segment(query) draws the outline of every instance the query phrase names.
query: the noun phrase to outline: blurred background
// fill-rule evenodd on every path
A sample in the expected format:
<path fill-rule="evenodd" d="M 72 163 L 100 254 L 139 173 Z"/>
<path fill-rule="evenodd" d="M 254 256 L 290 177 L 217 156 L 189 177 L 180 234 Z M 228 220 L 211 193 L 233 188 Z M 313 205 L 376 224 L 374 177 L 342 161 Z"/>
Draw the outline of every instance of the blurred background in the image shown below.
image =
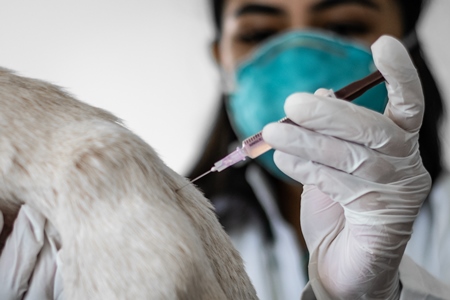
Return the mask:
<path fill-rule="evenodd" d="M 220 93 L 219 77 L 209 49 L 213 36 L 207 0 L 146 0 L 83 0 L 71 1 L 49 0 L 16 0 L 2 2 L 0 13 L 0 36 L 2 45 L 0 52 L 0 66 L 14 70 L 21 75 L 42 79 L 60 86 L 82 101 L 109 110 L 124 120 L 126 125 L 152 146 L 169 166 L 184 175 L 196 159 L 213 119 Z M 450 41 L 448 37 L 450 0 L 432 0 L 420 23 L 419 35 L 446 102 L 448 115 L 450 111 Z M 442 128 L 443 146 L 446 155 L 446 164 L 450 167 L 450 123 L 445 121 Z"/>

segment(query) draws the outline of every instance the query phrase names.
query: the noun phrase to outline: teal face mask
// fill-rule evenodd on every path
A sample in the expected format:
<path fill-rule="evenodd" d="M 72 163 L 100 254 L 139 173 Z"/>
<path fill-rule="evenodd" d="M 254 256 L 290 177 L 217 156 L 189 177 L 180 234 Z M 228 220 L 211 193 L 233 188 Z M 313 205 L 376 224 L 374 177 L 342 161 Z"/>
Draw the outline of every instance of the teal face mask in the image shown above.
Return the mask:
<path fill-rule="evenodd" d="M 252 56 L 239 67 L 234 77 L 234 87 L 229 96 L 227 108 L 232 125 L 239 139 L 242 140 L 260 131 L 268 123 L 277 121 L 285 116 L 283 107 L 287 96 L 297 92 L 306 92 L 313 93 L 319 88 L 326 88 L 336 91 L 345 86 L 370 74 L 375 71 L 372 56 L 369 50 L 363 46 L 335 36 L 312 31 L 294 31 L 282 35 L 271 40 L 258 49 Z M 379 84 L 352 102 L 383 114 L 387 102 L 387 92 L 384 84 Z M 278 169 L 273 161 L 273 150 L 257 158 L 258 162 L 272 174 L 282 179 L 289 178 Z"/>

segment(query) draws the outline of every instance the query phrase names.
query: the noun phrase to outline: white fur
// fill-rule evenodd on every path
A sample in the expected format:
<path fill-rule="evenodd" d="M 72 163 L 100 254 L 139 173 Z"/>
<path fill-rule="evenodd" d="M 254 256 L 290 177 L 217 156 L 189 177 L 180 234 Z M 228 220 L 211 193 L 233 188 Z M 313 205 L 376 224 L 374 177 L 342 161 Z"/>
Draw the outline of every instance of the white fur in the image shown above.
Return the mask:
<path fill-rule="evenodd" d="M 25 203 L 41 212 L 55 226 L 61 237 L 63 250 L 63 276 L 66 299 L 256 299 L 256 294 L 244 270 L 241 259 L 217 220 L 211 205 L 194 186 L 189 185 L 177 192 L 187 181 L 164 165 L 149 145 L 121 125 L 118 119 L 109 113 L 76 100 L 58 88 L 45 82 L 19 77 L 7 70 L 0 68 L 0 210 L 4 212 L 6 221 L 16 214 L 20 205 Z"/>

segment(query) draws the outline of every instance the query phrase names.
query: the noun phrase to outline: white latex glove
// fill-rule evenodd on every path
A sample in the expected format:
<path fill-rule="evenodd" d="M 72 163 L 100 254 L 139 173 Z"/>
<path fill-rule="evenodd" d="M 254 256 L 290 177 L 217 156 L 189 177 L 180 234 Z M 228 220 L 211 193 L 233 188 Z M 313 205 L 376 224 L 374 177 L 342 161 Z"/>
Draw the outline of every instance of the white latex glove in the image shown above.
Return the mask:
<path fill-rule="evenodd" d="M 13 231 L 8 238 L 0 257 L 0 299 L 5 300 L 9 300 L 24 299 L 29 300 L 62 299 L 62 282 L 60 272 L 58 253 L 59 245 L 59 237 L 57 233 L 50 223 L 45 220 L 44 216 L 27 205 L 23 205 L 14 223 Z M 0 222 L 0 230 L 2 230 L 3 222 Z"/>
<path fill-rule="evenodd" d="M 309 270 L 310 280 L 317 299 L 398 299 L 400 292 L 398 268 L 411 233 L 413 223 L 424 200 L 427 196 L 431 185 L 431 180 L 421 161 L 418 144 L 418 134 L 424 110 L 424 101 L 420 82 L 416 71 L 404 47 L 394 38 L 383 36 L 372 47 L 375 64 L 388 82 L 389 103 L 383 115 L 338 99 L 310 94 L 296 94 L 288 98 L 285 104 L 286 116 L 302 127 L 286 124 L 269 124 L 263 131 L 263 138 L 277 150 L 274 156 L 277 166 L 285 173 L 305 185 L 302 197 L 301 220 L 302 229 L 310 254 Z"/>

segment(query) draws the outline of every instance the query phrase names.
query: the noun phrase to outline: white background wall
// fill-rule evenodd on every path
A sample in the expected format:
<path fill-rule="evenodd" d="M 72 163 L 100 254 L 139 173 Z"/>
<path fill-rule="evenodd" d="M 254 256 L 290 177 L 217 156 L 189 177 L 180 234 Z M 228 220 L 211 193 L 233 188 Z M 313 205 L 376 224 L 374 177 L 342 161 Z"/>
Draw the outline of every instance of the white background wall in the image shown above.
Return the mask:
<path fill-rule="evenodd" d="M 207 131 L 218 100 L 219 81 L 208 47 L 213 35 L 205 0 L 83 0 L 71 1 L 49 0 L 2 1 L 0 12 L 0 66 L 12 69 L 23 75 L 47 80 L 63 87 L 81 100 L 106 109 L 124 119 L 127 125 L 155 148 L 169 166 L 182 173 L 186 172 L 195 159 Z M 429 47 L 426 49 L 447 100 L 450 99 L 450 40 L 448 32 L 450 28 L 450 0 L 431 0 L 432 4 L 422 23 L 419 34 Z M 450 150 L 450 141 L 446 139 L 446 148 Z M 450 132 L 447 124 L 446 136 Z"/>

